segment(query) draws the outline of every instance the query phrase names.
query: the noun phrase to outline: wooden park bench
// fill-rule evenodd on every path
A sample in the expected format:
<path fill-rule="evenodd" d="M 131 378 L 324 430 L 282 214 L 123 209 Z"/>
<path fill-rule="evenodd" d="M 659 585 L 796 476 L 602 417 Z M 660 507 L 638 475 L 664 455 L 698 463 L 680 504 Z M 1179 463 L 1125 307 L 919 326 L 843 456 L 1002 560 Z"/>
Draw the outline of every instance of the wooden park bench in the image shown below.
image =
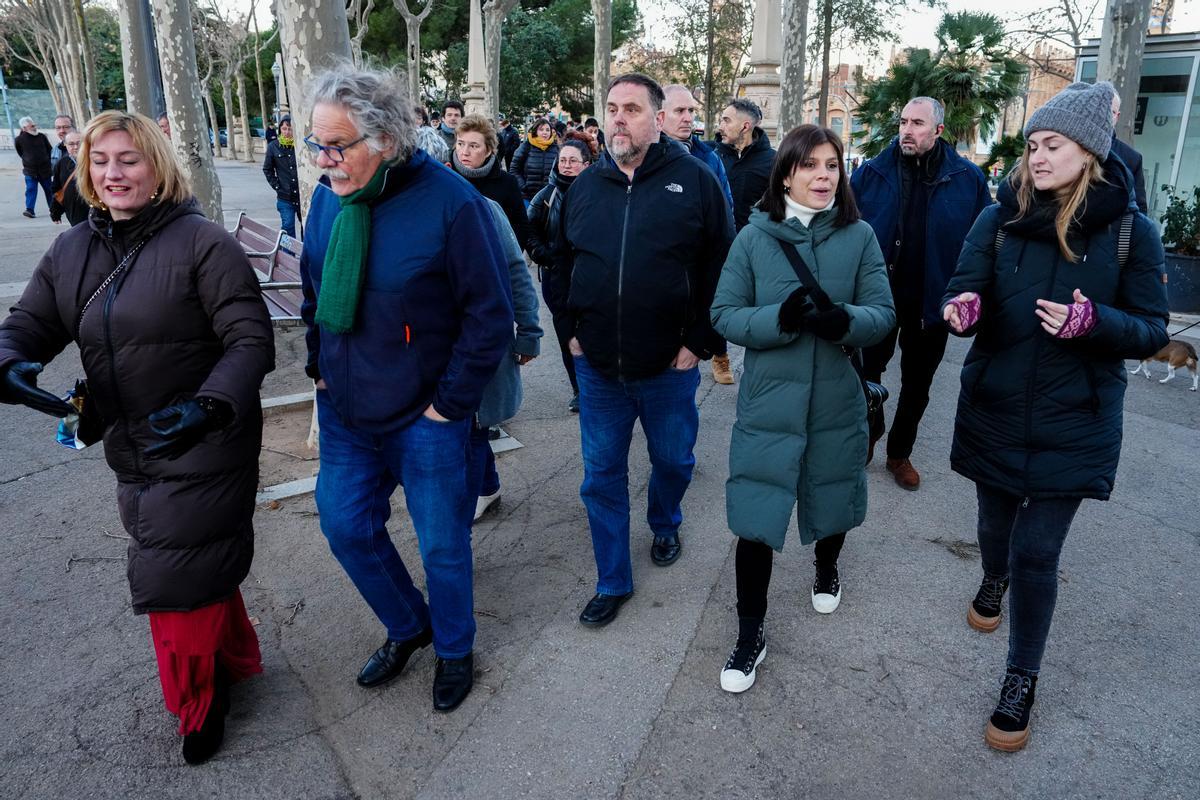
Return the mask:
<path fill-rule="evenodd" d="M 300 307 L 302 299 L 299 259 L 302 243 L 278 229 L 273 228 L 249 217 L 242 211 L 233 234 L 245 251 L 259 279 L 265 301 L 273 321 L 292 324 L 300 322 Z"/>

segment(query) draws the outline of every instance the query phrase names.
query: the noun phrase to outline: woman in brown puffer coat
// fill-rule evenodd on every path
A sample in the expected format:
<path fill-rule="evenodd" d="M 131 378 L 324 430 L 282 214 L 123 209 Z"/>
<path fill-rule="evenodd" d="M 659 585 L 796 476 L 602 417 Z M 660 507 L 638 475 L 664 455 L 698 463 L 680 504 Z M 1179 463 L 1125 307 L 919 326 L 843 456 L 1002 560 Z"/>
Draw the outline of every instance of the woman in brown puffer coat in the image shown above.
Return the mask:
<path fill-rule="evenodd" d="M 274 362 L 273 332 L 256 278 L 240 245 L 222 228 L 204 218 L 168 144 L 153 120 L 112 110 L 94 117 L 84 132 L 78 179 L 80 193 L 93 207 L 89 221 L 63 233 L 40 261 L 19 303 L 0 325 L 0 401 L 23 404 L 60 418 L 74 409 L 36 386 L 36 374 L 71 342 L 77 342 L 88 385 L 82 437 L 90 422 L 103 437 L 106 460 L 117 476 L 119 510 L 129 536 L 128 573 L 134 613 L 148 613 L 166 704 L 181 720 L 185 760 L 197 764 L 214 754 L 222 739 L 230 683 L 261 670 L 258 644 L 238 590 L 254 555 L 252 526 L 262 428 L 259 386 Z"/>

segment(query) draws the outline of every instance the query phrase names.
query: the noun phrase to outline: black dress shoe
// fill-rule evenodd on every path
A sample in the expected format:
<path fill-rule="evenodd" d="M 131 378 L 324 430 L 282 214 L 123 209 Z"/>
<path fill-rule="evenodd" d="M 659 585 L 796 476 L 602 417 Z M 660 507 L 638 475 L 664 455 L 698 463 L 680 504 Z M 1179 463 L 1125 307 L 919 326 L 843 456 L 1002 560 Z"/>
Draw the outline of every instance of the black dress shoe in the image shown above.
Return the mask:
<path fill-rule="evenodd" d="M 214 678 L 214 695 L 208 712 L 200 729 L 185 735 L 182 747 L 182 754 L 186 763 L 190 765 L 199 765 L 210 759 L 219 749 L 223 741 L 225 718 L 229 710 L 229 682 L 222 669 L 218 666 Z"/>
<path fill-rule="evenodd" d="M 426 647 L 432 642 L 432 628 L 428 626 L 416 636 L 406 640 L 387 640 L 368 660 L 360 672 L 357 681 L 360 686 L 369 688 L 383 684 L 399 675 L 412 655 L 419 649 Z"/>
<path fill-rule="evenodd" d="M 582 624 L 589 627 L 601 627 L 607 625 L 615 619 L 621 606 L 632 596 L 633 591 L 622 595 L 616 595 L 596 594 L 589 602 L 581 614 L 579 619 Z"/>
<path fill-rule="evenodd" d="M 659 566 L 666 566 L 676 562 L 681 552 L 681 544 L 678 534 L 663 537 L 655 536 L 651 549 L 651 556 L 654 563 Z"/>
<path fill-rule="evenodd" d="M 437 658 L 433 688 L 433 706 L 435 711 L 444 712 L 452 711 L 460 705 L 470 692 L 473 686 L 473 652 L 460 659 L 447 659 Z"/>

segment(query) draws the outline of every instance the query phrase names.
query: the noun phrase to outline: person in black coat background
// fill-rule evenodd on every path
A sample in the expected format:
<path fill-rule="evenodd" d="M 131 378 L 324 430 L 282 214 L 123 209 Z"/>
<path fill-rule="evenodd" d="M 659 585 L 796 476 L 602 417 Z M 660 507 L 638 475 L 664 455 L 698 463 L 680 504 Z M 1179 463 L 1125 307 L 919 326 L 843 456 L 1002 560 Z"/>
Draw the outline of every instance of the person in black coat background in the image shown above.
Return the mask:
<path fill-rule="evenodd" d="M 455 147 L 451 154 L 451 168 L 471 183 L 483 196 L 493 200 L 501 206 L 521 247 L 526 248 L 529 235 L 529 226 L 524 203 L 517 179 L 502 168 L 499 150 L 499 140 L 496 130 L 487 118 L 478 114 L 464 116 L 458 123 L 455 134 Z"/>
<path fill-rule="evenodd" d="M 509 169 L 514 155 L 521 142 L 521 136 L 515 128 L 503 114 L 498 114 L 498 131 L 499 149 L 505 170 Z"/>
<path fill-rule="evenodd" d="M 23 215 L 28 218 L 34 218 L 37 192 L 40 185 L 45 195 L 47 206 L 51 206 L 53 193 L 51 184 L 52 176 L 51 162 L 52 148 L 48 138 L 44 134 L 39 132 L 32 118 L 24 116 L 19 122 L 21 129 L 14 142 L 16 152 L 22 163 L 22 170 L 25 181 L 25 208 Z"/>
<path fill-rule="evenodd" d="M 61 223 L 61 219 L 65 214 L 71 227 L 87 220 L 90 207 L 80 194 L 74 177 L 81 140 L 81 134 L 73 128 L 64 135 L 65 154 L 55 164 L 52 180 L 53 193 L 50 208 L 51 219 L 57 224 Z"/>
<path fill-rule="evenodd" d="M 1082 499 L 1109 499 L 1121 450 L 1126 359 L 1145 359 L 1166 345 L 1168 312 L 1163 283 L 1164 253 L 1155 224 L 1137 210 L 1128 170 L 1111 152 L 1110 83 L 1074 83 L 1033 114 L 1025 128 L 1026 151 L 998 194 L 999 204 L 986 207 L 971 230 L 943 300 L 943 317 L 955 335 L 976 337 L 963 365 L 951 457 L 951 468 L 976 483 L 979 542 L 984 578 L 966 614 L 969 626 L 986 633 L 999 627 L 1004 592 L 1011 588 L 1008 659 L 999 702 L 986 727 L 984 740 L 997 750 L 1012 751 L 1025 747 L 1038 677 L 1056 601 L 1060 550 Z M 1124 229 L 1128 252 L 1121 254 Z"/>
<path fill-rule="evenodd" d="M 263 173 L 277 196 L 277 207 L 281 220 L 281 229 L 291 237 L 296 237 L 296 220 L 300 212 L 300 195 L 291 117 L 286 115 L 280 119 L 279 137 L 268 143 L 263 165 Z"/>
<path fill-rule="evenodd" d="M 509 172 L 517 177 L 525 201 L 531 200 L 546 184 L 557 161 L 559 147 L 553 127 L 546 118 L 538 118 L 531 124 L 528 136 L 515 151 L 509 167 Z"/>
<path fill-rule="evenodd" d="M 751 208 L 764 196 L 776 154 L 766 134 L 758 125 L 762 119 L 762 112 L 756 104 L 743 98 L 733 100 L 722 112 L 719 121 L 720 141 L 713 145 L 723 164 L 733 198 L 733 215 L 736 232 L 748 225 Z"/>
<path fill-rule="evenodd" d="M 529 207 L 529 254 L 538 265 L 543 297 L 551 314 L 556 337 L 559 343 L 563 362 L 573 393 L 567 409 L 576 414 L 579 410 L 579 392 L 573 356 L 569 353 L 569 343 L 572 333 L 570 313 L 567 307 L 573 263 L 573 253 L 566 238 L 564 224 L 568 193 L 577 176 L 593 163 L 595 156 L 591 137 L 583 132 L 569 132 L 559 152 L 559 158 L 547 184 L 532 200 Z"/>
<path fill-rule="evenodd" d="M 1143 159 L 1141 154 L 1131 146 L 1117 138 L 1114 131 L 1110 152 L 1118 157 L 1129 169 L 1132 175 L 1136 202 L 1139 210 L 1144 214 L 1148 213 L 1148 205 L 1145 179 L 1143 171 Z M 1120 116 L 1121 108 L 1121 100 L 1119 94 L 1114 93 L 1111 108 L 1113 126 L 1115 126 Z"/>

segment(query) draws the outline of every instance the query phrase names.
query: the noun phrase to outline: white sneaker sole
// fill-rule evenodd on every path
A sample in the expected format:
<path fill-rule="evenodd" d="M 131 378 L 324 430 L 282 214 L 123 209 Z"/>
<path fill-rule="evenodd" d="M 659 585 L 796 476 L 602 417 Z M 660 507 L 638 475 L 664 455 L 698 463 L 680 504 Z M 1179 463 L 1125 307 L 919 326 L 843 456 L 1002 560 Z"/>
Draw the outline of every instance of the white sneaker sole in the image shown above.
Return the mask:
<path fill-rule="evenodd" d="M 478 497 L 474 515 L 473 522 L 478 520 L 496 503 L 500 500 L 500 492 L 496 492 L 495 494 Z"/>
<path fill-rule="evenodd" d="M 820 594 L 814 593 L 811 594 L 811 600 L 813 608 L 819 613 L 824 614 L 831 614 L 839 607 L 842 594 L 839 588 L 838 595 L 833 595 L 825 593 Z"/>
<path fill-rule="evenodd" d="M 722 689 L 731 693 L 741 693 L 751 688 L 755 681 L 757 668 L 765 658 L 766 649 L 764 645 L 757 658 L 750 674 L 746 675 L 738 670 L 722 670 L 720 677 L 720 684 Z"/>

